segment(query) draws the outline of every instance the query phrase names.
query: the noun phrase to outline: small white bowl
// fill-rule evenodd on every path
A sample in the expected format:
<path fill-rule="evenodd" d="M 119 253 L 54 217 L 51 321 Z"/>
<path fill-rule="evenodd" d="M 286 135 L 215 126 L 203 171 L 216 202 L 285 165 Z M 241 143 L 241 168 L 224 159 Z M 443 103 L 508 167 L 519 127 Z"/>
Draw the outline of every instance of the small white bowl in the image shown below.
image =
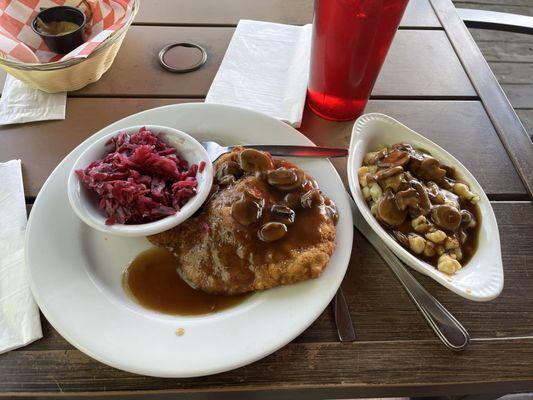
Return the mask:
<path fill-rule="evenodd" d="M 490 203 L 482 188 L 473 176 L 456 158 L 434 143 L 390 117 L 376 112 L 359 117 L 353 126 L 348 163 L 348 178 L 351 191 L 357 205 L 364 218 L 390 249 L 404 262 L 417 271 L 430 277 L 444 286 L 463 297 L 476 301 L 488 301 L 497 297 L 502 291 L 504 282 L 503 269 L 498 228 L 495 216 Z M 380 144 L 389 146 L 400 142 L 408 143 L 427 150 L 436 158 L 446 164 L 455 167 L 461 179 L 467 183 L 472 191 L 480 196 L 479 205 L 482 217 L 481 226 L 479 236 L 478 248 L 470 261 L 452 276 L 440 272 L 436 268 L 414 256 L 402 246 L 382 227 L 371 213 L 360 188 L 357 171 L 362 164 L 364 155 L 370 151 L 375 151 Z"/>
<path fill-rule="evenodd" d="M 79 157 L 75 162 L 70 172 L 67 188 L 70 205 L 80 219 L 93 228 L 106 233 L 121 236 L 138 237 L 157 234 L 177 226 L 188 218 L 201 207 L 207 198 L 211 189 L 213 177 L 213 168 L 207 152 L 198 141 L 184 132 L 168 127 L 153 125 L 141 125 L 118 130 L 104 136 L 89 146 Z M 84 169 L 93 161 L 101 158 L 107 153 L 106 141 L 122 132 L 132 134 L 137 132 L 144 126 L 155 135 L 160 134 L 162 139 L 170 146 L 177 148 L 179 154 L 191 165 L 195 163 L 199 165 L 201 161 L 205 161 L 205 167 L 202 173 L 198 172 L 196 178 L 198 183 L 197 194 L 188 201 L 176 214 L 165 217 L 157 221 L 141 224 L 118 224 L 105 225 L 106 216 L 104 212 L 98 208 L 96 195 L 83 186 L 75 172 L 79 169 Z"/>

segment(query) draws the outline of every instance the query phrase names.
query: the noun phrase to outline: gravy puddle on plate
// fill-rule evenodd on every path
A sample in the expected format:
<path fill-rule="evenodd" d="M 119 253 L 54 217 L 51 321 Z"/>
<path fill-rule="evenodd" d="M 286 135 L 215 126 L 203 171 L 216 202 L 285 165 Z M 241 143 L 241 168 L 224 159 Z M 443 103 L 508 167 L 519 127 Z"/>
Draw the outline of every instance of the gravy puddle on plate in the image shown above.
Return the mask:
<path fill-rule="evenodd" d="M 145 308 L 172 315 L 201 315 L 220 311 L 234 306 L 241 303 L 250 296 L 250 294 L 230 296 L 208 294 L 202 291 L 191 288 L 178 274 L 176 264 L 177 260 L 169 250 L 154 247 L 142 252 L 132 261 L 124 272 L 122 282 L 124 290 L 132 299 Z"/>

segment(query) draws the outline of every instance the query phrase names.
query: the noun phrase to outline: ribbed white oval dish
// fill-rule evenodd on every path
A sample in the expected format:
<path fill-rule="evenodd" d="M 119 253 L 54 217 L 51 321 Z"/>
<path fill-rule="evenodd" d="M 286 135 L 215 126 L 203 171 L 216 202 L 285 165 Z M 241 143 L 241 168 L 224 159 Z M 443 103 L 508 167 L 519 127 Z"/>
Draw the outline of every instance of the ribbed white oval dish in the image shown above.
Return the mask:
<path fill-rule="evenodd" d="M 496 219 L 489 200 L 480 185 L 471 173 L 454 157 L 436 144 L 392 118 L 378 113 L 370 113 L 359 117 L 353 127 L 347 168 L 350 188 L 353 196 L 358 207 L 365 219 L 386 244 L 401 260 L 414 269 L 430 277 L 452 291 L 465 298 L 476 301 L 488 301 L 497 297 L 503 289 L 504 278 L 499 235 Z M 446 164 L 454 166 L 461 177 L 480 198 L 479 206 L 482 216 L 478 248 L 472 259 L 461 269 L 452 276 L 443 273 L 427 263 L 418 259 L 399 244 L 376 220 L 365 201 L 359 184 L 357 171 L 362 164 L 364 155 L 370 151 L 375 151 L 379 145 L 390 145 L 400 142 L 408 143 L 416 147 L 420 147 L 429 151 L 432 155 Z"/>

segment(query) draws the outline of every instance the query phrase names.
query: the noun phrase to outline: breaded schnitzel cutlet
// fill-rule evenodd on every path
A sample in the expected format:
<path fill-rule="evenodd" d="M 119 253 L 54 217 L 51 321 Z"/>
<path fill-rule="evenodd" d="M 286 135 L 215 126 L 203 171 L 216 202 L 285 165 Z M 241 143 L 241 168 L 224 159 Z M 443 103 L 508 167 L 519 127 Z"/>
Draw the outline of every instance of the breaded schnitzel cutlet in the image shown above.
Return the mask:
<path fill-rule="evenodd" d="M 265 164 L 257 152 L 247 155 L 248 150 L 238 149 L 221 157 L 215 166 L 215 183 L 218 187 L 199 213 L 175 228 L 148 238 L 155 245 L 169 249 L 177 256 L 180 275 L 193 287 L 210 293 L 223 294 L 236 294 L 265 289 L 318 277 L 327 264 L 335 246 L 335 225 L 337 217 L 335 205 L 319 192 L 315 181 L 305 175 L 303 171 L 283 160 L 273 160 L 268 153 L 260 153 L 269 160 Z"/>

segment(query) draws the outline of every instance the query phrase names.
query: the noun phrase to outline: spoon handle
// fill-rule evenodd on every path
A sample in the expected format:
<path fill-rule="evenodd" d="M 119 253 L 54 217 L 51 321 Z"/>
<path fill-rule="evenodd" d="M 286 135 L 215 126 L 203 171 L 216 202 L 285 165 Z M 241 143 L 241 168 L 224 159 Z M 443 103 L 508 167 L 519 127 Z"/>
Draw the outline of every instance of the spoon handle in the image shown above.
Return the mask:
<path fill-rule="evenodd" d="M 324 147 L 309 146 L 289 145 L 245 145 L 244 148 L 253 148 L 259 150 L 268 152 L 274 156 L 284 156 L 307 157 L 344 157 L 348 155 L 348 148 Z"/>
<path fill-rule="evenodd" d="M 466 348 L 469 342 L 469 335 L 466 330 L 449 311 L 418 282 L 407 270 L 398 258 L 394 254 L 380 251 L 381 257 L 384 259 L 395 274 L 409 295 L 423 314 L 430 326 L 434 331 L 442 342 L 450 349 L 456 351 L 460 351 Z"/>
<path fill-rule="evenodd" d="M 350 197 L 355 227 L 362 233 L 377 251 L 394 273 L 439 338 L 448 348 L 455 351 L 459 351 L 466 348 L 470 339 L 469 334 L 457 319 L 410 274 L 404 265 L 372 229 L 365 220 Z"/>

